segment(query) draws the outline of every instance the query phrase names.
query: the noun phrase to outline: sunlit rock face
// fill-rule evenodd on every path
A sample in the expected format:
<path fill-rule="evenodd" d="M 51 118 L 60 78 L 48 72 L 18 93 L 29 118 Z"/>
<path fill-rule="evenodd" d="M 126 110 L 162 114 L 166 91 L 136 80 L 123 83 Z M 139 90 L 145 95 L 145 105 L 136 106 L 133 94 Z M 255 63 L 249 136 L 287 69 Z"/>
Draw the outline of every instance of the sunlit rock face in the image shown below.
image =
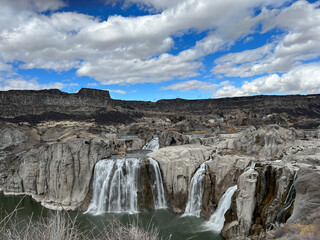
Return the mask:
<path fill-rule="evenodd" d="M 26 153 L 22 154 L 15 167 L 12 168 L 4 187 L 4 191 L 12 193 L 25 193 L 33 195 L 36 199 L 41 200 L 44 205 L 53 208 L 61 207 L 67 209 L 73 209 L 81 205 L 88 193 L 95 163 L 99 160 L 110 155 L 108 143 L 99 140 L 89 139 L 75 139 L 62 143 L 57 143 L 30 150 Z"/>
<path fill-rule="evenodd" d="M 320 180 L 320 173 L 317 173 L 309 169 L 304 169 L 299 171 L 297 179 L 295 183 L 296 194 L 294 206 L 292 216 L 288 220 L 289 223 L 293 223 L 297 222 L 309 224 L 314 222 L 315 219 L 319 221 L 320 215 L 320 190 L 319 186 Z"/>
<path fill-rule="evenodd" d="M 178 146 L 162 148 L 158 151 L 147 154 L 155 160 L 158 161 L 163 175 L 163 179 L 168 198 L 171 204 L 177 210 L 175 211 L 183 212 L 187 202 L 188 194 L 188 189 L 193 175 L 199 166 L 204 162 L 208 160 L 212 151 L 207 147 L 196 145 L 186 145 L 182 146 Z"/>

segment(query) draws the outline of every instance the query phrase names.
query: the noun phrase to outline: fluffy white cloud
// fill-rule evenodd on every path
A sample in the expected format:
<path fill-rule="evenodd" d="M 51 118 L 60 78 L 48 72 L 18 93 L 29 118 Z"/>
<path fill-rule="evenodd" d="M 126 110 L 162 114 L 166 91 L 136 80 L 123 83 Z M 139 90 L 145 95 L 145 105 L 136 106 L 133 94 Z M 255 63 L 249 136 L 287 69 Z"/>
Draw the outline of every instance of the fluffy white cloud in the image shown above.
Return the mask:
<path fill-rule="evenodd" d="M 19 10 L 29 10 L 41 12 L 56 10 L 67 5 L 66 4 L 63 0 L 13 0 L 15 1 L 9 0 L 1 0 L 1 4 L 3 8 L 4 7 L 8 6 L 11 8 Z"/>
<path fill-rule="evenodd" d="M 38 13 L 45 10 L 55 10 L 62 6 L 64 2 L 57 0 L 48 1 L 32 0 L 27 1 L 28 8 L 22 10 L 22 1 L 6 1 L 4 10 L 0 10 L 0 16 L 8 24 L 0 25 L 0 60 L 11 62 L 18 60 L 24 62 L 19 67 L 26 69 L 38 68 L 64 71 L 75 68 L 79 76 L 89 76 L 95 78 L 104 84 L 116 83 L 125 84 L 131 84 L 143 82 L 159 82 L 173 79 L 196 76 L 202 65 L 198 59 L 233 43 L 233 41 L 251 32 L 255 25 L 264 18 L 264 13 L 254 17 L 254 8 L 262 6 L 265 2 L 261 0 L 227 0 L 211 1 L 207 0 L 161 1 L 132 1 L 154 6 L 165 10 L 158 14 L 136 17 L 110 16 L 107 21 L 101 21 L 91 16 L 72 12 L 57 12 L 47 15 Z M 172 35 L 183 34 L 191 30 L 196 31 L 211 30 L 210 34 L 199 42 L 192 48 L 186 50 L 177 55 L 172 55 L 165 53 L 174 46 Z"/>
<path fill-rule="evenodd" d="M 212 95 L 215 97 L 244 96 L 249 95 L 259 94 L 282 93 L 316 93 L 320 92 L 320 62 L 310 64 L 298 66 L 294 68 L 286 73 L 281 75 L 273 74 L 266 76 L 258 78 L 250 82 L 246 80 L 241 87 L 236 87 L 232 85 L 228 85 L 221 88 Z"/>
<path fill-rule="evenodd" d="M 12 90 L 31 90 L 50 89 L 54 88 L 59 89 L 64 88 L 66 85 L 62 83 L 58 82 L 51 83 L 47 84 L 40 84 L 35 80 L 25 80 L 21 78 L 7 79 L 1 79 L 0 77 L 0 89 L 1 91 Z"/>
<path fill-rule="evenodd" d="M 320 55 L 320 14 L 319 3 L 311 4 L 303 0 L 299 0 L 287 8 L 280 11 L 272 11 L 276 16 L 263 19 L 263 31 L 267 31 L 277 26 L 285 31 L 289 31 L 281 38 L 276 38 L 274 41 L 256 49 L 243 51 L 238 53 L 234 53 L 228 54 L 220 58 L 215 61 L 216 66 L 211 70 L 215 74 L 223 74 L 226 76 L 234 76 L 247 77 L 265 73 L 286 72 L 293 68 L 295 65 L 299 65 L 301 61 L 317 59 Z"/>
<path fill-rule="evenodd" d="M 271 83 L 283 81 L 283 92 L 295 92 L 293 83 L 289 86 L 289 82 L 300 78 L 294 77 L 303 61 L 315 59 L 320 56 L 320 14 L 319 3 L 311 4 L 303 0 L 299 0 L 287 7 L 281 5 L 289 1 L 268 0 L 179 0 L 175 1 L 163 0 L 125 0 L 123 4 L 136 4 L 156 10 L 157 14 L 135 17 L 110 16 L 106 21 L 84 14 L 56 11 L 67 3 L 61 0 L 19 0 L 15 1 L 3 0 L 0 10 L 0 71 L 11 71 L 10 63 L 23 62 L 17 66 L 22 69 L 31 69 L 36 68 L 52 70 L 59 72 L 76 69 L 76 75 L 93 77 L 102 84 L 131 84 L 147 82 L 158 82 L 195 77 L 201 74 L 203 69 L 202 58 L 218 51 L 227 49 L 239 40 L 249 41 L 248 35 L 256 32 L 262 23 L 262 33 L 279 26 L 285 33 L 281 38 L 271 39 L 269 43 L 259 48 L 225 55 L 215 61 L 214 74 L 245 77 L 268 73 L 275 74 L 246 83 L 240 89 L 228 84 L 222 86 L 195 80 L 178 83 L 166 87 L 166 89 L 185 91 L 196 89 L 215 92 L 217 96 L 238 95 L 245 95 L 272 91 Z M 189 48 L 174 55 L 167 52 L 175 46 L 174 37 L 191 32 L 207 32 L 205 37 Z M 24 81 L 25 85 L 38 89 L 44 87 L 36 82 L 17 79 L 6 79 L 6 86 L 15 87 Z M 285 74 L 281 76 L 278 72 L 287 72 L 289 78 L 284 82 Z M 298 85 L 302 90 L 309 91 L 304 85 Z M 256 15 L 256 9 L 261 9 L 260 13 Z"/>

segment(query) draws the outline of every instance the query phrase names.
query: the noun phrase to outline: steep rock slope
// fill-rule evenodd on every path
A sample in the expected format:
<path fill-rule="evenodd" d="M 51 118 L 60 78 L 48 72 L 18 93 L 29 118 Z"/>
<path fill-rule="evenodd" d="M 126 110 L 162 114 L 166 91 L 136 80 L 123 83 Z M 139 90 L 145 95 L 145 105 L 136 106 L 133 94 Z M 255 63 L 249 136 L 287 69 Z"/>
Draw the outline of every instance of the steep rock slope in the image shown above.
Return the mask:
<path fill-rule="evenodd" d="M 74 209 L 81 205 L 88 193 L 95 163 L 104 158 L 110 156 L 109 148 L 109 144 L 100 140 L 90 139 L 75 139 L 62 143 L 57 143 L 41 147 L 37 149 L 33 149 L 25 153 L 21 153 L 20 156 L 13 159 L 9 157 L 5 158 L 8 164 L 7 168 L 8 170 L 6 174 L 2 173 L 2 182 L 6 183 L 2 187 L 5 193 L 18 194 L 24 193 L 32 195 L 36 199 L 42 202 L 46 207 L 55 208 Z"/>

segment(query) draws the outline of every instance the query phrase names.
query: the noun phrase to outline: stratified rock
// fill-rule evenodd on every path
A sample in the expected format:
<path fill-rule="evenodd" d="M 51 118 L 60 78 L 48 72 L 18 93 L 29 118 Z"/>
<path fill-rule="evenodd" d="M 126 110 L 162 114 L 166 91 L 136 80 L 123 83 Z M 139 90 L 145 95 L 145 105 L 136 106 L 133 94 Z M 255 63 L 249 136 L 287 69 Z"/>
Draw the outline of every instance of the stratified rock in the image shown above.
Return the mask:
<path fill-rule="evenodd" d="M 33 149 L 26 153 L 19 159 L 18 168 L 11 172 L 11 175 L 4 187 L 4 191 L 8 193 L 18 194 L 23 193 L 32 195 L 36 200 L 41 200 L 43 205 L 47 207 L 54 208 L 74 209 L 81 205 L 89 191 L 90 183 L 93 173 L 93 169 L 96 162 L 110 155 L 108 144 L 100 140 L 90 139 L 75 139 L 64 143 L 57 143 L 50 145 L 43 146 L 38 149 Z"/>
<path fill-rule="evenodd" d="M 212 150 L 207 147 L 196 145 L 185 145 L 183 146 L 179 146 L 169 147 L 163 148 L 155 152 L 148 154 L 148 156 L 159 162 L 161 170 L 163 175 L 163 179 L 167 196 L 172 206 L 177 210 L 183 211 L 185 207 L 188 195 L 188 190 L 191 179 L 193 175 L 199 166 L 204 162 L 209 159 Z"/>
<path fill-rule="evenodd" d="M 5 129 L 0 130 L 0 149 L 3 149 L 9 146 L 14 145 L 19 145 L 19 144 L 24 142 L 28 139 L 26 135 L 22 132 L 16 129 L 7 128 L 3 128 Z"/>

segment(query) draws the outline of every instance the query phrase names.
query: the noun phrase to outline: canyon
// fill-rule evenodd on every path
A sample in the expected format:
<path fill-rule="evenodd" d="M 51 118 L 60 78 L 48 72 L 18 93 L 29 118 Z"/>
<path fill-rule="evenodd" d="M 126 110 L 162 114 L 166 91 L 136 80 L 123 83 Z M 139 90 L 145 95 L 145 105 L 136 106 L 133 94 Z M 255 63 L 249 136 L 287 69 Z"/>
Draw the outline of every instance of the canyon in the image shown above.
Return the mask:
<path fill-rule="evenodd" d="M 259 96 L 219 99 L 191 100 L 175 99 L 150 102 L 113 100 L 107 90 L 81 89 L 78 93 L 70 94 L 56 90 L 0 92 L 0 188 L 6 194 L 28 194 L 47 208 L 85 211 L 97 215 L 107 212 L 137 212 L 145 210 L 169 208 L 178 214 L 206 218 L 207 228 L 219 232 L 227 239 L 281 239 L 319 237 L 320 232 L 320 189 L 317 185 L 320 179 L 320 95 Z M 313 229 L 307 232 L 306 228 Z"/>

